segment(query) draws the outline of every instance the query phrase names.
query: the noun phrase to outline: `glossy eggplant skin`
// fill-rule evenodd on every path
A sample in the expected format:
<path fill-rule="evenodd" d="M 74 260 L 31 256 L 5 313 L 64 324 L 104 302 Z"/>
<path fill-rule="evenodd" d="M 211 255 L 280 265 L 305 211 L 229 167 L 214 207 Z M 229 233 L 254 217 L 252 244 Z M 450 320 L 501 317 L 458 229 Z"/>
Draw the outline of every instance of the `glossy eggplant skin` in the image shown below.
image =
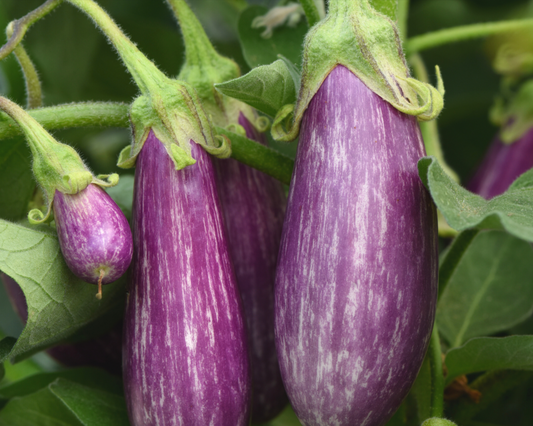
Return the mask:
<path fill-rule="evenodd" d="M 250 414 L 251 384 L 244 316 L 233 269 L 231 264 L 211 159 L 202 148 L 191 141 L 192 155 L 197 163 L 178 171 L 161 143 L 151 131 L 137 159 L 134 192 L 133 219 L 134 253 L 130 286 L 125 316 L 124 361 L 124 382 L 130 420 L 133 426 L 214 425 L 240 426 L 248 424 Z"/>
<path fill-rule="evenodd" d="M 533 129 L 531 129 L 518 140 L 510 144 L 504 144 L 497 136 L 493 141 L 487 153 L 469 184 L 467 188 L 471 191 L 487 199 L 490 199 L 505 192 L 514 181 L 519 176 L 533 167 Z"/>
<path fill-rule="evenodd" d="M 252 423 L 263 423 L 275 417 L 284 407 L 288 401 L 281 378 L 276 352 L 274 334 L 274 286 L 276 265 L 285 210 L 286 199 L 283 187 L 281 183 L 263 173 L 232 159 L 214 161 L 217 172 L 217 186 L 219 193 L 227 231 L 230 251 L 245 312 L 252 368 Z M 238 123 L 245 129 L 247 137 L 266 145 L 265 139 L 241 112 Z"/>
<path fill-rule="evenodd" d="M 344 66 L 337 66 L 328 76 L 311 102 L 302 121 L 298 150 L 289 196 L 281 243 L 276 280 L 276 342 L 282 375 L 289 398 L 301 422 L 307 426 L 383 426 L 397 409 L 413 384 L 425 355 L 433 325 L 437 293 L 437 224 L 436 211 L 429 194 L 418 177 L 417 160 L 424 155 L 423 141 L 415 118 L 399 112 L 372 92 Z"/>
<path fill-rule="evenodd" d="M 131 262 L 133 251 L 133 244 L 131 231 L 127 220 L 121 210 L 106 192 L 95 184 L 90 184 L 84 190 L 74 195 L 66 194 L 56 191 L 53 205 L 56 225 L 61 251 L 70 270 L 81 279 L 92 284 L 97 284 L 100 277 L 100 271 L 103 270 L 105 275 L 102 280 L 102 284 L 107 284 L 116 280 L 125 273 Z"/>
<path fill-rule="evenodd" d="M 105 333 L 95 338 L 74 343 L 66 343 L 55 346 L 46 350 L 47 354 L 64 366 L 69 367 L 79 367 L 86 366 L 102 368 L 112 374 L 117 375 L 121 375 L 122 358 L 122 322 L 121 322 Z M 0 273 L 0 278 L 4 285 L 6 292 L 15 311 L 23 322 L 27 323 L 28 313 L 26 299 L 22 290 L 15 280 L 3 273 Z"/>

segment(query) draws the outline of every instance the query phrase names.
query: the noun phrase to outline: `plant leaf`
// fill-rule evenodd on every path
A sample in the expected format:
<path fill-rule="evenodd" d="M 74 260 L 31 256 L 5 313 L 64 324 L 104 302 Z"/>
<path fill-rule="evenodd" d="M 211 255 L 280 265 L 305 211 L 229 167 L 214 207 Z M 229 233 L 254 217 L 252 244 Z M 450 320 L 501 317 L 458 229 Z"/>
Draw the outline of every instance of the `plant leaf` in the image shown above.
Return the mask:
<path fill-rule="evenodd" d="M 394 21 L 397 19 L 398 0 L 370 0 L 370 3 L 374 9 L 383 14 L 387 16 Z"/>
<path fill-rule="evenodd" d="M 245 75 L 236 79 L 215 85 L 216 89 L 225 95 L 239 100 L 272 117 L 274 117 L 280 108 L 287 104 L 293 104 L 296 100 L 296 91 L 294 81 L 290 71 L 283 60 L 279 59 L 269 65 L 266 65 L 255 68 Z"/>
<path fill-rule="evenodd" d="M 112 187 L 106 188 L 106 191 L 120 208 L 128 220 L 131 220 L 132 210 L 133 197 L 134 175 L 125 174 L 121 175 L 118 184 Z"/>
<path fill-rule="evenodd" d="M 500 231 L 480 232 L 473 240 L 457 266 L 439 300 L 437 308 L 437 323 L 442 336 L 455 348 L 470 338 L 492 334 L 506 329 L 526 319 L 533 310 L 533 250 L 529 244 L 524 241 Z"/>
<path fill-rule="evenodd" d="M 23 138 L 15 138 L 1 141 L 0 146 L 0 181 L 2 184 L 0 187 L 0 218 L 13 221 L 21 219 L 25 217 L 28 211 L 28 204 L 32 196 L 35 186 L 31 168 L 31 154 Z"/>
<path fill-rule="evenodd" d="M 498 338 L 483 337 L 471 339 L 461 347 L 452 349 L 447 353 L 445 361 L 448 371 L 446 379 L 447 384 L 452 382 L 454 378 L 466 374 L 492 370 L 508 369 L 533 371 L 533 336 L 512 336 L 508 337 Z"/>
<path fill-rule="evenodd" d="M 112 284 L 104 286 L 103 300 L 99 301 L 95 296 L 96 291 L 95 286 L 85 283 L 73 275 L 63 260 L 55 231 L 49 226 L 45 225 L 29 228 L 0 219 L 0 269 L 15 280 L 21 287 L 25 295 L 28 307 L 28 320 L 26 325 L 10 354 L 11 360 L 15 362 L 62 341 L 81 329 L 89 327 L 91 323 L 101 320 L 104 315 L 114 315 L 122 309 L 124 292 L 124 279 Z"/>
<path fill-rule="evenodd" d="M 261 35 L 265 28 L 252 28 L 252 21 L 257 17 L 262 16 L 268 13 L 268 9 L 262 6 L 250 6 L 241 13 L 238 23 L 238 33 L 244 57 L 250 68 L 254 68 L 260 65 L 265 65 L 270 64 L 278 59 L 278 53 L 289 59 L 293 64 L 300 64 L 301 60 L 303 41 L 308 29 L 307 24 L 305 19 L 301 19 L 297 25 L 293 27 L 282 25 L 274 29 L 272 37 L 265 39 Z"/>
<path fill-rule="evenodd" d="M 91 388 L 62 378 L 60 378 L 48 386 L 54 395 L 66 405 L 81 422 L 84 426 L 129 426 L 129 422 L 126 405 L 124 397 L 98 389 Z"/>
<path fill-rule="evenodd" d="M 521 175 L 505 193 L 490 200 L 486 200 L 481 197 L 466 190 L 450 178 L 443 170 L 435 158 L 431 157 L 424 157 L 418 161 L 419 175 L 425 186 L 429 189 L 435 203 L 444 216 L 451 227 L 459 231 L 470 228 L 487 229 L 504 229 L 513 235 L 533 243 L 533 169 Z"/>
<path fill-rule="evenodd" d="M 12 349 L 16 342 L 16 339 L 12 337 L 6 337 L 1 340 L 0 341 L 0 380 L 2 380 L 5 374 L 4 362 L 7 358 Z"/>

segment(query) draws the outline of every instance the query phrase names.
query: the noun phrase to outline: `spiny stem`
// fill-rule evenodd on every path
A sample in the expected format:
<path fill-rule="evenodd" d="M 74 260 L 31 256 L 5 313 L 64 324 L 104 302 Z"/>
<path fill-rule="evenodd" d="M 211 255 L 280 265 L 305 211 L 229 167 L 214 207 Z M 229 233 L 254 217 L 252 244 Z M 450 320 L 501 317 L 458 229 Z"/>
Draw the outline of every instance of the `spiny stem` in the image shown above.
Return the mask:
<path fill-rule="evenodd" d="M 431 405 L 430 409 L 431 417 L 435 417 L 442 418 L 444 414 L 444 381 L 442 361 L 442 356 L 439 333 L 435 322 L 430 341 L 428 352 L 430 364 L 430 369 L 432 380 L 432 386 Z"/>
<path fill-rule="evenodd" d="M 92 0 L 65 0 L 73 5 L 89 16 L 106 36 L 115 48 L 124 63 L 141 91 L 145 95 L 150 95 L 151 91 L 160 87 L 161 82 L 167 79 L 164 75 L 136 46 L 121 30 L 108 14 L 96 3 Z"/>
<path fill-rule="evenodd" d="M 34 109 L 42 106 L 42 92 L 40 80 L 36 69 L 31 59 L 23 46 L 21 41 L 15 48 L 13 53 L 14 53 L 21 67 L 23 73 L 26 86 L 27 104 L 27 109 Z M 6 34 L 9 40 L 12 37 L 14 28 L 14 20 L 6 27 Z"/>
<path fill-rule="evenodd" d="M 99 300 L 103 299 L 102 298 L 102 281 L 105 275 L 105 273 L 104 269 L 101 269 L 100 272 L 98 283 L 98 291 L 96 295 L 96 298 Z"/>
<path fill-rule="evenodd" d="M 533 28 L 533 19 L 518 20 L 490 23 L 476 24 L 456 27 L 433 32 L 411 38 L 404 45 L 406 54 L 411 55 L 417 52 L 447 44 L 466 40 L 484 37 L 500 33 L 515 31 L 525 28 Z"/>
<path fill-rule="evenodd" d="M 59 5 L 64 0 L 47 0 L 43 5 L 29 13 L 23 17 L 13 22 L 13 33 L 8 41 L 0 50 L 0 60 L 2 60 L 15 50 L 15 49 L 22 40 L 29 27 L 45 16 Z"/>
<path fill-rule="evenodd" d="M 303 9 L 307 19 L 309 27 L 311 27 L 317 23 L 321 20 L 319 12 L 317 7 L 314 1 L 312 0 L 300 0 Z"/>

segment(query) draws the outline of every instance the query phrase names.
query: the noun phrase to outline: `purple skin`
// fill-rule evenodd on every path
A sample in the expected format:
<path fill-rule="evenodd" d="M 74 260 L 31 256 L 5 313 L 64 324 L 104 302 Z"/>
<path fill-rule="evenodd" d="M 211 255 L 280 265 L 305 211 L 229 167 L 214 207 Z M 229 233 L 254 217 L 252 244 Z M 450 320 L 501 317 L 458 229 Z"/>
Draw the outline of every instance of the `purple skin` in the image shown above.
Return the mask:
<path fill-rule="evenodd" d="M 487 199 L 490 199 L 505 192 L 514 181 L 519 176 L 533 167 L 533 129 L 531 129 L 518 140 L 509 145 L 503 143 L 497 136 L 492 143 L 486 155 L 474 176 L 467 187 L 470 191 L 478 194 Z"/>
<path fill-rule="evenodd" d="M 84 281 L 94 284 L 98 284 L 101 271 L 104 273 L 102 285 L 115 281 L 123 275 L 131 262 L 133 250 L 132 234 L 127 220 L 120 209 L 107 193 L 98 186 L 91 184 L 78 194 L 70 195 L 56 191 L 53 203 L 56 226 L 62 253 L 68 266 L 73 273 Z"/>
<path fill-rule="evenodd" d="M 216 191 L 214 171 L 210 157 L 202 148 L 191 141 L 192 155 L 197 163 L 178 171 L 161 143 L 151 131 L 137 159 L 134 193 L 133 215 L 134 255 L 132 265 L 132 278 L 125 315 L 124 364 L 124 382 L 130 420 L 133 426 L 214 425 L 240 426 L 248 424 L 250 415 L 251 383 L 244 315 L 230 258 L 219 201 Z"/>
<path fill-rule="evenodd" d="M 45 352 L 54 359 L 61 364 L 68 367 L 76 367 L 89 366 L 102 368 L 112 374 L 121 375 L 122 353 L 121 343 L 122 337 L 122 323 L 119 323 L 108 332 L 96 338 L 69 344 L 62 344 L 49 349 Z M 25 324 L 27 320 L 28 314 L 26 299 L 22 290 L 15 280 L 5 274 L 0 273 L 0 276 L 12 305 L 15 311 Z"/>
<path fill-rule="evenodd" d="M 296 413 L 304 425 L 367 426 L 384 425 L 397 409 L 413 384 L 427 349 L 434 320 L 437 291 L 437 216 L 431 198 L 418 177 L 417 161 L 425 152 L 416 118 L 401 113 L 371 91 L 345 67 L 337 66 L 326 79 L 304 114 L 281 243 L 276 280 L 276 342 L 284 384 Z"/>
<path fill-rule="evenodd" d="M 281 378 L 275 346 L 274 327 L 274 287 L 276 264 L 285 210 L 286 199 L 282 185 L 274 179 L 233 159 L 215 161 L 218 179 L 217 184 L 227 230 L 230 252 L 233 263 L 246 318 L 252 368 L 252 423 L 263 423 L 275 417 L 284 407 L 288 401 Z M 246 131 L 246 136 L 266 145 L 264 138 L 241 113 L 238 122 Z"/>

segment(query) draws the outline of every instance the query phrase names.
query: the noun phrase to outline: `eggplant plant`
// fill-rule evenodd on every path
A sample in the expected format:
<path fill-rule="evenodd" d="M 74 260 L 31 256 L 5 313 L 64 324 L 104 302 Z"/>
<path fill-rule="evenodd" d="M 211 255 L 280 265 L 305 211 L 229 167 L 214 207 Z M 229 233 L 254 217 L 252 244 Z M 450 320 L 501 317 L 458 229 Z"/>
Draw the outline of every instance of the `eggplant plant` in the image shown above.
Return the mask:
<path fill-rule="evenodd" d="M 473 0 L 329 0 L 272 1 L 264 0 L 130 1 L 127 8 L 118 0 L 3 0 L 0 4 L 0 26 L 7 28 L 0 52 L 0 196 L 0 268 L 5 289 L 0 296 L 0 424 L 103 425 L 266 425 L 464 426 L 531 425 L 533 304 L 533 183 L 531 167 L 530 75 L 533 70 L 533 25 L 527 0 L 494 5 Z M 122 364 L 123 384 L 101 370 L 115 371 Z M 99 300 L 88 283 L 104 285 Z M 53 365 L 42 351 L 60 362 Z"/>

